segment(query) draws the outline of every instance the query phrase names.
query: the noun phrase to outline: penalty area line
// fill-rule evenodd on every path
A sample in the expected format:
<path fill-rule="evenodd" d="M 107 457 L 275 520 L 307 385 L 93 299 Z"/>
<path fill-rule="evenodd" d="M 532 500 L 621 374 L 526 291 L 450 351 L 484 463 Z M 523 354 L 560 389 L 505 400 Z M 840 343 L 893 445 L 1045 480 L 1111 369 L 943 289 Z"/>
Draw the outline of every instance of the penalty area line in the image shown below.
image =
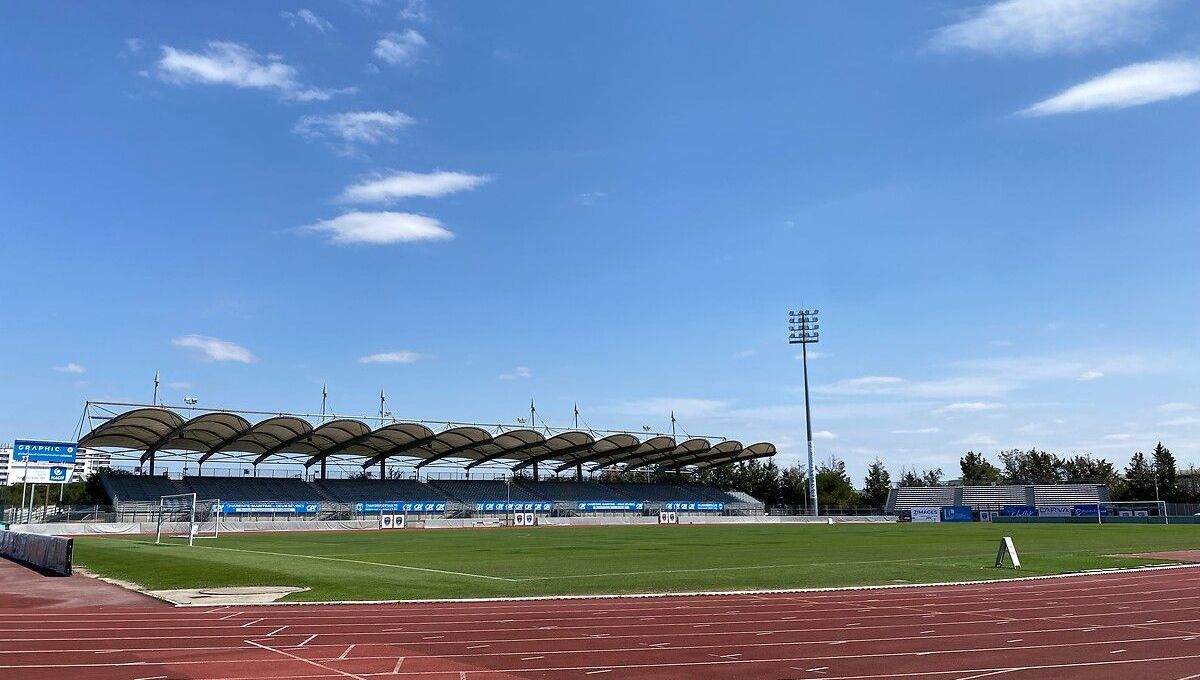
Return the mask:
<path fill-rule="evenodd" d="M 198 548 L 282 557 L 289 557 L 356 564 L 387 568 L 416 571 L 473 578 L 510 582 L 517 582 L 523 580 L 503 577 L 405 565 L 374 562 L 344 558 L 254 550 L 212 546 L 198 546 Z"/>

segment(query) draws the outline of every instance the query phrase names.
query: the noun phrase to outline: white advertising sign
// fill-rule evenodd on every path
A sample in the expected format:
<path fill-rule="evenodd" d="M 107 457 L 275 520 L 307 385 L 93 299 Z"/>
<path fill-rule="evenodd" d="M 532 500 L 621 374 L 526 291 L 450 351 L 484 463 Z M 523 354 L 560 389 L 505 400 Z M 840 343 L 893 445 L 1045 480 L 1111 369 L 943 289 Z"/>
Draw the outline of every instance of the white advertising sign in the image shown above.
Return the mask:
<path fill-rule="evenodd" d="M 915 507 L 911 509 L 912 522 L 941 522 L 941 507 Z"/>
<path fill-rule="evenodd" d="M 61 465 L 41 463 L 29 463 L 9 468 L 15 474 L 10 481 L 32 484 L 65 484 L 69 482 L 73 469 L 73 465 Z"/>
<path fill-rule="evenodd" d="M 1037 506 L 1038 516 L 1045 517 L 1071 517 L 1073 514 L 1073 506 L 1069 505 L 1052 505 L 1046 506 Z"/>

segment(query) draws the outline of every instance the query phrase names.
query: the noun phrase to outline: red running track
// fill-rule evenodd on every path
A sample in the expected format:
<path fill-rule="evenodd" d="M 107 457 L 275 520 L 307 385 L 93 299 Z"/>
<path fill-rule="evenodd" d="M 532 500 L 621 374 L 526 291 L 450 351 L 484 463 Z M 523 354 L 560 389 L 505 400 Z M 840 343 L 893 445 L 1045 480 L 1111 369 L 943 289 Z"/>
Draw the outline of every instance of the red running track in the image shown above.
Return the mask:
<path fill-rule="evenodd" d="M 113 680 L 327 678 L 427 678 L 431 680 L 695 679 L 922 678 L 956 680 L 1054 678 L 1200 679 L 1200 567 L 966 586 L 757 595 L 493 602 L 462 604 L 366 605 L 174 608 L 148 601 L 84 607 L 16 602 L 0 568 L 0 678 L 7 680 Z"/>

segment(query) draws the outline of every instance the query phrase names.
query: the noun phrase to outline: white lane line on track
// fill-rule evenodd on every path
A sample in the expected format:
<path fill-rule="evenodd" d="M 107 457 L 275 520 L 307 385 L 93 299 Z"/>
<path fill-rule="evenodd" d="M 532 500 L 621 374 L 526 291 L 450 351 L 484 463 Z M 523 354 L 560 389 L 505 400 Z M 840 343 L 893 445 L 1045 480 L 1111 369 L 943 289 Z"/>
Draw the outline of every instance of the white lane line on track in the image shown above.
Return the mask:
<path fill-rule="evenodd" d="M 345 660 L 348 656 L 355 646 L 355 644 L 350 644 L 345 650 L 338 658 L 338 660 Z"/>
<path fill-rule="evenodd" d="M 329 672 L 335 673 L 342 676 L 352 678 L 356 680 L 367 680 L 362 676 L 329 667 L 319 663 L 290 653 L 283 650 L 270 647 L 247 639 L 246 643 L 270 652 L 275 653 Z"/>
<path fill-rule="evenodd" d="M 267 637 L 271 637 L 281 632 L 289 627 L 288 625 L 284 625 L 271 632 L 267 634 Z"/>
<path fill-rule="evenodd" d="M 240 627 L 245 628 L 258 623 L 265 620 L 265 617 L 261 618 L 255 619 L 241 625 Z"/>
<path fill-rule="evenodd" d="M 957 678 L 954 680 L 975 680 L 979 678 L 983 678 L 1013 672 L 1021 669 L 1017 668 L 1011 668 L 1009 669 L 1003 669 L 969 675 Z"/>
<path fill-rule="evenodd" d="M 524 580 L 462 572 L 404 565 L 393 564 L 324 556 L 284 553 L 213 546 L 205 546 L 195 546 L 206 549 L 275 556 L 318 560 L 339 562 L 372 566 L 384 568 L 407 570 L 500 581 L 517 582 Z"/>
<path fill-rule="evenodd" d="M 313 634 L 297 645 L 298 648 L 303 647 L 318 637 L 318 634 Z"/>
<path fill-rule="evenodd" d="M 406 657 L 399 657 L 396 663 L 392 673 L 394 675 L 399 673 L 401 667 Z"/>

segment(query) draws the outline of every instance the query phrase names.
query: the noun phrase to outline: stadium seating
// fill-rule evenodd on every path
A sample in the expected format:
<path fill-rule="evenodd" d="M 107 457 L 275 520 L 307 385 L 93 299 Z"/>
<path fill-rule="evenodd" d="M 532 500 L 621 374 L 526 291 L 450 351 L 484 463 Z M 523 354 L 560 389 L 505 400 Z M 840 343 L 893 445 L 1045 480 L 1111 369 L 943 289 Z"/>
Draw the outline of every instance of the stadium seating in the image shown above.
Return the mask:
<path fill-rule="evenodd" d="M 553 500 L 544 497 L 517 484 L 511 485 L 511 492 L 507 489 L 504 481 L 494 480 L 429 480 L 429 484 L 439 489 L 452 498 L 468 504 L 493 501 L 542 501 Z"/>
<path fill-rule="evenodd" d="M 674 484 L 652 483 L 636 483 L 615 482 L 606 484 L 632 500 L 655 502 L 686 501 L 711 502 L 708 498 L 702 497 Z"/>
<path fill-rule="evenodd" d="M 331 496 L 324 494 L 316 487 L 298 478 L 184 477 L 181 484 L 197 494 L 198 498 L 237 501 L 264 501 L 309 502 L 334 500 Z"/>
<path fill-rule="evenodd" d="M 903 487 L 896 489 L 894 508 L 888 508 L 888 512 L 896 512 L 902 510 L 910 510 L 915 507 L 934 507 L 958 505 L 956 491 L 958 487 L 940 487 Z"/>
<path fill-rule="evenodd" d="M 626 501 L 631 499 L 627 496 L 606 485 L 593 482 L 585 482 L 552 480 L 536 481 L 521 479 L 517 483 L 522 487 L 544 498 L 560 501 Z"/>
<path fill-rule="evenodd" d="M 1026 487 L 1013 485 L 999 485 L 995 486 L 966 486 L 962 487 L 961 505 L 969 505 L 978 510 L 999 510 L 1005 505 L 1025 505 L 1030 503 Z"/>
<path fill-rule="evenodd" d="M 370 480 L 330 479 L 314 481 L 313 485 L 321 489 L 333 499 L 344 503 L 371 502 L 408 501 L 420 502 L 452 500 L 441 490 L 432 485 L 415 480 Z"/>
<path fill-rule="evenodd" d="M 176 494 L 191 493 L 191 489 L 184 487 L 182 483 L 165 477 L 155 476 L 123 476 L 101 475 L 101 483 L 106 492 L 114 502 L 158 502 L 162 496 Z"/>
<path fill-rule="evenodd" d="M 1091 484 L 1064 484 L 1062 485 L 1039 485 L 1031 487 L 1034 505 L 1065 505 L 1106 503 L 1111 500 L 1107 486 Z"/>

